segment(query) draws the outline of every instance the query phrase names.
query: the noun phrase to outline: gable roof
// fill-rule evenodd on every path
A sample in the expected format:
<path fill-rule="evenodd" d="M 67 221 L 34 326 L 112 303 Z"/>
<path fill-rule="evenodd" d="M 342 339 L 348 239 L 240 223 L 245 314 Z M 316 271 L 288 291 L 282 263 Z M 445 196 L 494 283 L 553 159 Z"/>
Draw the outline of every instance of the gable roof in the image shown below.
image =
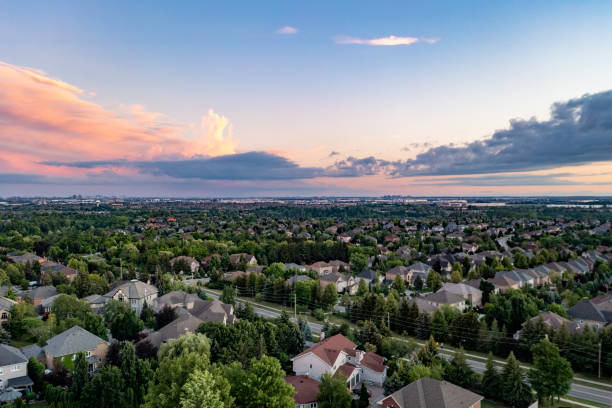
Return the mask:
<path fill-rule="evenodd" d="M 105 341 L 97 336 L 78 326 L 73 326 L 73 327 L 47 340 L 47 345 L 43 349 L 44 352 L 53 356 L 54 357 L 59 357 L 89 350 L 95 349 L 100 343 L 104 343 Z"/>
<path fill-rule="evenodd" d="M 43 299 L 51 297 L 57 294 L 57 289 L 53 286 L 42 286 L 34 288 L 30 291 L 29 295 L 31 299 Z"/>
<path fill-rule="evenodd" d="M 424 377 L 407 385 L 389 396 L 382 401 L 383 405 L 389 407 L 394 405 L 383 404 L 390 398 L 395 401 L 398 408 L 416 407 L 425 408 L 466 408 L 471 406 L 482 400 L 483 397 L 470 391 L 448 382 L 436 380 L 431 378 Z"/>
<path fill-rule="evenodd" d="M 121 291 L 128 296 L 128 299 L 141 299 L 154 294 L 158 293 L 158 289 L 151 285 L 145 283 L 138 280 L 132 280 L 130 281 L 126 281 L 120 282 L 113 287 L 114 288 L 103 296 L 108 297 L 113 297 L 119 291 Z"/>
<path fill-rule="evenodd" d="M 204 321 L 188 313 L 185 313 L 159 330 L 152 333 L 141 341 L 148 341 L 158 349 L 161 345 L 161 344 L 169 340 L 178 338 L 187 332 L 193 333 Z"/>
<path fill-rule="evenodd" d="M 338 356 L 343 349 L 352 350 L 356 349 L 357 345 L 341 334 L 338 334 L 323 340 L 306 350 L 294 357 L 294 358 L 298 358 L 309 353 L 313 353 L 330 366 L 333 366 Z"/>
<path fill-rule="evenodd" d="M 300 405 L 303 404 L 308 404 L 316 402 L 319 389 L 319 382 L 309 377 L 304 375 L 298 376 L 288 376 L 284 379 L 287 384 L 292 385 L 296 392 L 293 397 L 296 404 Z"/>
<path fill-rule="evenodd" d="M 575 332 L 580 327 L 574 322 L 556 314 L 557 313 L 546 311 L 528 320 L 535 324 L 541 318 L 544 323 L 548 326 L 558 330 L 565 324 L 567 328 L 570 332 Z"/>
<path fill-rule="evenodd" d="M 10 299 L 0 296 L 0 309 L 9 310 L 16 304 L 17 304 L 17 302 L 11 299 Z"/>
<path fill-rule="evenodd" d="M 464 302 L 466 300 L 462 297 L 445 289 L 441 289 L 436 292 L 422 297 L 424 299 L 430 302 L 438 303 L 443 304 L 452 304 Z"/>
<path fill-rule="evenodd" d="M 26 363 L 28 360 L 26 356 L 18 349 L 14 347 L 4 344 L 0 344 L 0 367 L 5 366 L 16 364 Z"/>

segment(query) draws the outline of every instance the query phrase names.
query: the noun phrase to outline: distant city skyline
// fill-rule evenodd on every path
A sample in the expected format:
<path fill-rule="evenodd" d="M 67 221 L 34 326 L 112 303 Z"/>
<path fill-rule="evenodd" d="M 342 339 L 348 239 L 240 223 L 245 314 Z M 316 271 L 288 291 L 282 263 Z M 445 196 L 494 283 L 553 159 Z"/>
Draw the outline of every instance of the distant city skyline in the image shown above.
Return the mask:
<path fill-rule="evenodd" d="M 527 2 L 362 2 L 358 1 L 270 2 L 48 2 L 4 3 L 0 6 L 0 162 L 0 197 L 91 195 L 182 197 L 331 196 L 411 195 L 416 196 L 612 196 L 612 28 L 612 4 L 591 1 Z"/>

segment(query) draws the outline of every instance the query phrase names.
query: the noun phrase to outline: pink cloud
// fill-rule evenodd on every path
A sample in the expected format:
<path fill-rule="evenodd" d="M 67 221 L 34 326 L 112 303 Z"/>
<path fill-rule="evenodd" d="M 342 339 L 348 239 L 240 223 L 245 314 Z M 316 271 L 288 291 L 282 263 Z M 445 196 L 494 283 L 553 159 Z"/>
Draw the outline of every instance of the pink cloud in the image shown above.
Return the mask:
<path fill-rule="evenodd" d="M 433 39 L 412 37 L 405 37 L 390 35 L 391 36 L 369 39 L 363 39 L 358 37 L 340 36 L 335 38 L 335 42 L 339 44 L 355 44 L 360 45 L 383 46 L 387 46 L 410 45 L 421 42 L 432 44 L 438 41 L 437 39 Z"/>
<path fill-rule="evenodd" d="M 291 35 L 296 34 L 298 33 L 298 29 L 294 27 L 290 26 L 285 26 L 281 28 L 277 30 L 276 29 L 276 33 L 282 35 Z"/>
<path fill-rule="evenodd" d="M 36 163 L 45 160 L 64 161 L 118 159 L 139 160 L 160 157 L 181 157 L 186 158 L 198 155 L 212 156 L 233 153 L 237 142 L 232 139 L 232 127 L 227 118 L 210 111 L 202 117 L 200 125 L 192 127 L 162 119 L 165 115 L 155 112 L 148 112 L 143 105 L 123 105 L 116 111 L 104 107 L 90 100 L 90 93 L 61 80 L 53 78 L 41 71 L 0 62 L 0 171 L 47 171 L 54 174 L 65 171 L 60 168 L 51 168 Z"/>

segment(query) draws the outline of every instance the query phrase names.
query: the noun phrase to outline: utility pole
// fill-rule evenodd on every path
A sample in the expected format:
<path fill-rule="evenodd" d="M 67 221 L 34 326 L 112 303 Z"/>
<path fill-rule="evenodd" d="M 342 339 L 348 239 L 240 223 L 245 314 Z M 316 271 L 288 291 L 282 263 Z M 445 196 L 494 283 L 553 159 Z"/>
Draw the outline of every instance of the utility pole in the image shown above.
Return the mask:
<path fill-rule="evenodd" d="M 598 378 L 601 378 L 601 354 L 602 344 L 600 340 L 598 350 Z"/>
<path fill-rule="evenodd" d="M 390 314 L 391 313 L 387 312 L 387 329 L 391 330 L 390 329 Z"/>
<path fill-rule="evenodd" d="M 297 295 L 295 291 L 294 292 L 294 316 L 296 320 L 296 324 L 297 322 Z"/>

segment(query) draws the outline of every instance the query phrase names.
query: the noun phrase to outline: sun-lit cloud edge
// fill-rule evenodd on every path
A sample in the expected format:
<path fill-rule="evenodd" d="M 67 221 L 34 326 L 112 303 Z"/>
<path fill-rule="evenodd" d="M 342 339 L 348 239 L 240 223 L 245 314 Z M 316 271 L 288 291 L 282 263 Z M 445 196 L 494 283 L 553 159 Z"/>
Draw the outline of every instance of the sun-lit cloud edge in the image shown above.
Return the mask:
<path fill-rule="evenodd" d="M 285 26 L 276 30 L 275 33 L 281 35 L 293 35 L 298 33 L 300 31 L 296 28 L 291 26 Z"/>
<path fill-rule="evenodd" d="M 405 36 L 399 36 L 391 35 L 384 37 L 366 39 L 358 37 L 340 35 L 333 38 L 335 43 L 345 45 L 358 45 L 381 46 L 407 46 L 422 42 L 424 43 L 433 44 L 439 41 L 439 39 L 431 38 L 425 38 Z"/>

